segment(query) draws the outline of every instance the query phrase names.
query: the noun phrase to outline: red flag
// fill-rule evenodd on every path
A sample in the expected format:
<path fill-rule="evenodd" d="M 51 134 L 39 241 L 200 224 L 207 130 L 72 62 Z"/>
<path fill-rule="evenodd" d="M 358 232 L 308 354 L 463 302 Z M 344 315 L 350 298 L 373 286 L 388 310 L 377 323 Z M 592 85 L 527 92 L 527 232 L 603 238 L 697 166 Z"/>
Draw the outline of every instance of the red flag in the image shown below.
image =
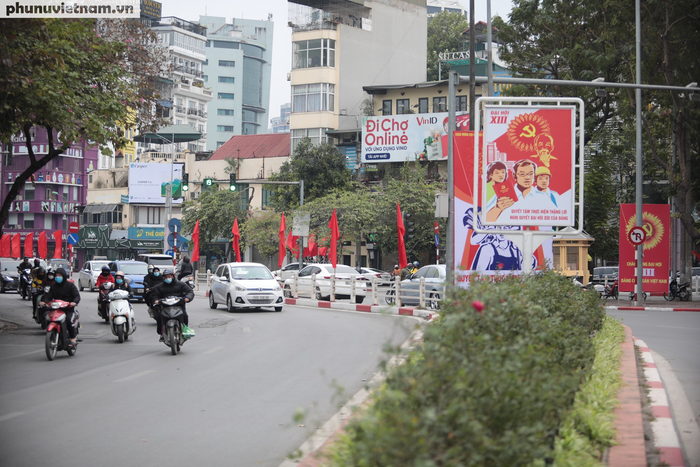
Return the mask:
<path fill-rule="evenodd" d="M 46 232 L 42 231 L 39 235 L 37 243 L 38 257 L 42 259 L 47 259 L 47 243 Z"/>
<path fill-rule="evenodd" d="M 693 255 L 695 255 L 699 260 L 700 258 L 700 254 L 696 253 L 698 252 L 692 251 Z"/>
<path fill-rule="evenodd" d="M 17 258 L 18 258 L 22 257 L 21 244 L 21 238 L 19 233 L 17 233 L 12 236 L 11 248 L 12 252 L 12 257 Z"/>
<path fill-rule="evenodd" d="M 279 252 L 278 267 L 282 267 L 284 260 L 286 252 L 285 245 L 285 235 L 286 225 L 284 213 L 282 213 L 281 219 L 281 223 L 279 229 Z"/>
<path fill-rule="evenodd" d="M 200 258 L 199 251 L 199 218 L 196 222 L 192 235 L 192 250 L 190 260 L 193 264 L 194 263 L 198 262 Z"/>
<path fill-rule="evenodd" d="M 330 259 L 334 270 L 337 266 L 337 244 L 339 236 L 339 232 L 336 214 L 335 207 L 333 213 L 328 226 L 331 230 Z"/>
<path fill-rule="evenodd" d="M 11 257 L 11 234 L 3 234 L 0 243 L 0 257 L 8 258 Z"/>
<path fill-rule="evenodd" d="M 299 252 L 298 243 L 298 236 L 294 236 L 293 237 L 292 232 L 291 229 L 287 237 L 286 246 L 291 250 L 292 254 L 292 256 L 297 257 L 298 257 Z"/>
<path fill-rule="evenodd" d="M 62 230 L 58 230 L 53 233 L 53 235 L 55 242 L 55 250 L 53 258 L 56 259 L 60 259 L 62 256 L 62 245 L 63 241 L 62 236 Z"/>
<path fill-rule="evenodd" d="M 29 257 L 33 257 L 34 256 L 33 251 L 33 233 L 28 233 L 25 237 L 24 246 L 25 256 Z"/>
<path fill-rule="evenodd" d="M 308 242 L 308 247 L 304 248 L 303 255 L 306 256 L 316 256 L 318 253 L 318 245 L 316 242 L 315 236 L 314 234 L 310 234 Z"/>
<path fill-rule="evenodd" d="M 397 202 L 397 216 L 398 238 L 399 267 L 403 268 L 407 266 L 407 259 L 404 240 L 405 231 L 405 227 L 403 221 L 402 214 L 400 208 L 399 202 Z"/>
<path fill-rule="evenodd" d="M 237 262 L 241 262 L 241 258 L 239 242 L 240 238 L 239 228 L 238 226 L 237 217 L 236 217 L 232 228 L 233 242 L 233 246 L 234 252 L 236 256 L 235 257 Z"/>

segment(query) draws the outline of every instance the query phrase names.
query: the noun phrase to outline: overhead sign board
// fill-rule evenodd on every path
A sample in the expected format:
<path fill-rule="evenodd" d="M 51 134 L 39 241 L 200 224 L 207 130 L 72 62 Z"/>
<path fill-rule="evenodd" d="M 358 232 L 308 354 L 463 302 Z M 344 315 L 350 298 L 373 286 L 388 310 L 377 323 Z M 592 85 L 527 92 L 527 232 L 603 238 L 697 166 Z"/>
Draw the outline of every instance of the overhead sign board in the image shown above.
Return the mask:
<path fill-rule="evenodd" d="M 176 204 L 182 203 L 182 199 L 181 182 L 184 164 L 172 164 L 172 168 L 170 163 L 130 163 L 129 168 L 129 203 L 154 204 L 165 204 L 166 200 L 167 187 L 170 185 L 172 179 L 172 189 L 173 203 Z"/>

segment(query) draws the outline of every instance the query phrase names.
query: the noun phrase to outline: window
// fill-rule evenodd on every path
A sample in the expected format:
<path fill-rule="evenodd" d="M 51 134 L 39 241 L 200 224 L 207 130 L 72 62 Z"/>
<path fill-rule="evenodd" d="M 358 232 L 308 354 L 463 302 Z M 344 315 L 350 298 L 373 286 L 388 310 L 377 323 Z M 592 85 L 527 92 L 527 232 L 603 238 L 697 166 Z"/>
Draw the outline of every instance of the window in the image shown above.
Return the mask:
<path fill-rule="evenodd" d="M 321 144 L 328 143 L 328 138 L 326 134 L 327 128 L 311 128 L 307 129 L 298 129 L 292 130 L 291 140 L 292 142 L 292 152 L 295 149 L 304 137 L 308 137 L 313 145 L 317 146 Z"/>
<path fill-rule="evenodd" d="M 161 224 L 161 209 L 158 207 L 147 207 L 147 224 Z"/>
<path fill-rule="evenodd" d="M 292 91 L 293 97 L 293 105 L 292 112 L 296 113 L 307 112 L 330 111 L 334 111 L 334 99 L 335 85 L 327 83 L 318 83 L 314 84 L 292 86 Z"/>
<path fill-rule="evenodd" d="M 44 214 L 43 216 L 44 220 L 44 228 L 45 230 L 49 230 L 52 229 L 52 216 L 48 214 Z"/>
<path fill-rule="evenodd" d="M 392 101 L 390 100 L 383 100 L 382 103 L 382 115 L 386 116 L 388 115 L 392 115 Z"/>
<path fill-rule="evenodd" d="M 396 110 L 397 114 L 405 114 L 410 113 L 410 103 L 409 99 L 397 99 L 396 104 Z"/>
<path fill-rule="evenodd" d="M 208 82 L 208 75 L 203 75 L 203 80 L 204 82 Z"/>
<path fill-rule="evenodd" d="M 24 200 L 34 200 L 35 198 L 35 188 L 30 183 L 29 185 L 25 185 L 24 192 Z"/>
<path fill-rule="evenodd" d="M 329 39 L 317 39 L 313 40 L 293 42 L 293 68 L 298 69 L 298 68 L 325 67 L 335 67 L 335 40 Z"/>
<path fill-rule="evenodd" d="M 457 107 L 456 110 L 457 112 L 462 111 L 466 112 L 467 110 L 468 112 L 468 96 L 456 96 L 456 103 Z"/>
<path fill-rule="evenodd" d="M 217 109 L 217 115 L 232 116 L 234 115 L 234 110 L 232 109 Z"/>
<path fill-rule="evenodd" d="M 443 112 L 447 112 L 447 98 L 445 97 L 433 97 L 433 111 L 434 113 Z"/>
<path fill-rule="evenodd" d="M 274 194 L 274 191 L 269 189 L 263 188 L 262 191 L 262 201 L 261 206 L 263 209 L 268 207 L 271 199 Z"/>
<path fill-rule="evenodd" d="M 213 45 L 214 49 L 215 48 L 239 49 L 239 45 L 238 42 L 222 41 L 209 41 L 209 42 L 208 46 Z"/>
<path fill-rule="evenodd" d="M 225 142 L 221 141 L 219 141 L 215 144 L 217 144 L 217 149 L 225 144 Z"/>
<path fill-rule="evenodd" d="M 218 99 L 234 99 L 234 93 L 218 93 Z"/>
<path fill-rule="evenodd" d="M 428 99 L 429 98 L 419 98 L 418 103 L 418 113 L 427 113 L 429 112 Z"/>
<path fill-rule="evenodd" d="M 220 76 L 218 78 L 218 82 L 223 83 L 234 83 L 235 81 L 234 77 Z"/>
<path fill-rule="evenodd" d="M 220 132 L 232 132 L 234 131 L 234 127 L 233 126 L 221 125 L 217 125 L 217 131 Z"/>
<path fill-rule="evenodd" d="M 26 229 L 33 229 L 34 227 L 34 214 L 32 213 L 24 213 L 23 218 L 23 228 Z"/>
<path fill-rule="evenodd" d="M 218 63 L 220 67 L 235 67 L 235 61 L 223 60 L 219 60 L 219 62 Z"/>

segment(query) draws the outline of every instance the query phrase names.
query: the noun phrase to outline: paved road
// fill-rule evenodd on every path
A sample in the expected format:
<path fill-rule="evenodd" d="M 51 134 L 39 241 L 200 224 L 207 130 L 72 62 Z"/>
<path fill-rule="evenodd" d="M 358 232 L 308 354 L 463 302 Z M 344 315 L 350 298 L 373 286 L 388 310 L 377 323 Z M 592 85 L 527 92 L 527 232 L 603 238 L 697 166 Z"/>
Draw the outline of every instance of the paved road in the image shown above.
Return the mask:
<path fill-rule="evenodd" d="M 182 353 L 173 357 L 166 346 L 157 342 L 154 322 L 149 319 L 144 305 L 135 305 L 139 328 L 126 343 L 120 345 L 104 323 L 100 322 L 95 310 L 96 293 L 84 292 L 80 310 L 83 327 L 77 355 L 69 358 L 63 351 L 53 363 L 46 359 L 43 348 L 43 333 L 29 320 L 30 308 L 14 294 L 0 296 L 0 319 L 26 325 L 15 330 L 9 324 L 0 334 L 0 434 L 3 443 L 2 466 L 82 466 L 145 465 L 278 466 L 286 456 L 297 448 L 376 372 L 384 343 L 399 345 L 408 337 L 417 321 L 399 317 L 285 306 L 283 313 L 264 311 L 232 313 L 209 309 L 204 298 L 197 298 L 188 309 L 197 336 L 183 347 Z M 292 420 L 297 409 L 307 414 L 303 421 Z"/>

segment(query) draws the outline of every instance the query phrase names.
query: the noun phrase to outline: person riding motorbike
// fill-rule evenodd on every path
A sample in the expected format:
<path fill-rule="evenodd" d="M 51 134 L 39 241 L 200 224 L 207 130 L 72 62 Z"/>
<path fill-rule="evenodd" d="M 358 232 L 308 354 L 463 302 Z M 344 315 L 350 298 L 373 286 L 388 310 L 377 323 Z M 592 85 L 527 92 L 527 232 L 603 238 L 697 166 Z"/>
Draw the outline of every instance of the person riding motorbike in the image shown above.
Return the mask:
<path fill-rule="evenodd" d="M 78 290 L 74 283 L 68 280 L 69 276 L 64 268 L 58 268 L 55 273 L 55 281 L 48 291 L 42 298 L 42 302 L 39 303 L 40 306 L 44 306 L 53 300 L 62 300 L 70 303 L 70 307 L 65 309 L 66 319 L 65 323 L 71 323 L 73 314 L 77 305 L 80 301 L 80 295 Z M 71 345 L 75 346 L 77 334 L 76 329 L 68 324 L 67 328 L 71 341 Z"/>
<path fill-rule="evenodd" d="M 129 298 L 132 298 L 133 294 L 132 290 L 130 286 L 125 279 L 125 274 L 121 271 L 117 271 L 114 276 L 115 280 L 115 285 L 113 290 L 126 290 L 129 294 Z"/>
<path fill-rule="evenodd" d="M 41 263 L 39 259 L 34 259 L 33 263 L 33 267 L 30 274 L 30 276 L 33 280 L 36 277 L 38 269 L 41 267 Z"/>
<path fill-rule="evenodd" d="M 400 268 L 398 264 L 397 263 L 394 267 L 392 272 L 391 273 L 392 281 L 396 276 L 400 276 Z"/>
<path fill-rule="evenodd" d="M 148 306 L 151 307 L 153 306 L 152 292 L 155 287 L 159 285 L 163 282 L 163 278 L 158 267 L 149 264 L 148 269 L 148 274 L 144 278 L 143 283 L 145 287 L 145 293 L 144 298 Z"/>
<path fill-rule="evenodd" d="M 402 281 L 409 277 L 412 274 L 411 269 L 411 265 L 409 262 L 400 272 L 400 280 Z"/>
<path fill-rule="evenodd" d="M 183 310 L 183 320 L 185 325 L 188 325 L 188 315 L 186 309 L 186 303 L 191 301 L 194 297 L 194 292 L 183 282 L 176 280 L 172 269 L 167 268 L 163 272 L 163 282 L 153 289 L 153 304 L 158 305 L 160 300 L 167 297 L 179 297 L 184 299 Z M 162 327 L 162 321 L 159 311 L 156 315 L 156 320 L 157 324 L 156 329 L 160 337 L 160 342 L 163 342 Z"/>
<path fill-rule="evenodd" d="M 110 269 L 108 266 L 103 266 L 101 270 L 101 274 L 98 277 L 96 281 L 96 288 L 98 288 L 99 290 L 100 285 L 101 285 L 106 282 L 110 282 L 114 283 L 114 279 L 111 274 Z"/>
<path fill-rule="evenodd" d="M 17 267 L 17 269 L 20 274 L 26 269 L 32 269 L 32 266 L 30 262 L 29 264 L 28 257 L 24 256 L 23 260 Z"/>
<path fill-rule="evenodd" d="M 179 272 L 177 276 L 178 280 L 182 280 L 183 277 L 187 277 L 192 275 L 194 270 L 193 265 L 192 265 L 188 256 L 185 256 L 179 266 Z"/>
<path fill-rule="evenodd" d="M 414 261 L 412 265 L 411 271 L 410 269 L 411 274 L 415 274 L 419 269 L 419 263 L 418 261 Z"/>

